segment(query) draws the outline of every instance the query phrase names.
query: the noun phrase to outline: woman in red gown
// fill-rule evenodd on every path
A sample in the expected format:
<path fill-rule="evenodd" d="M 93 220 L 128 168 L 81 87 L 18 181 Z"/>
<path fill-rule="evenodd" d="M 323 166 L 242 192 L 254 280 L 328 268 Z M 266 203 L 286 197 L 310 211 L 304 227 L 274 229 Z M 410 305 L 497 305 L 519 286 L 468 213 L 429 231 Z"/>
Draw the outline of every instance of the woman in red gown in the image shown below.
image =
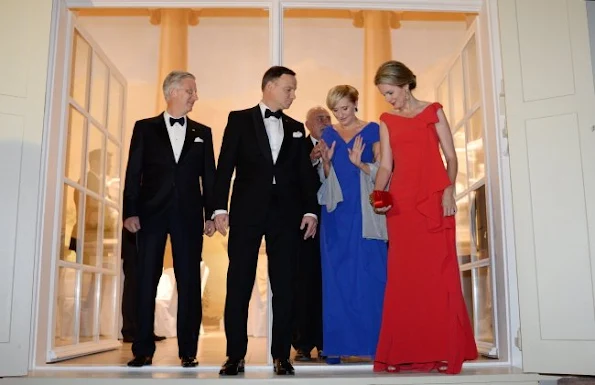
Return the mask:
<path fill-rule="evenodd" d="M 380 116 L 381 165 L 377 175 L 375 190 L 383 190 L 390 183 L 389 191 L 392 198 L 392 205 L 378 209 L 379 212 L 386 212 L 389 240 L 387 282 L 384 301 L 382 323 L 373 370 L 379 372 L 420 371 L 427 372 L 435 370 L 455 375 L 461 371 L 463 361 L 477 359 L 477 349 L 461 289 L 455 237 L 455 213 L 454 184 L 457 173 L 457 158 L 449 125 L 440 104 L 424 102 L 414 98 L 410 92 L 416 87 L 416 77 L 402 62 L 388 61 L 379 68 L 375 77 L 375 84 L 393 110 Z M 438 148 L 442 149 L 447 165 L 446 170 Z"/>

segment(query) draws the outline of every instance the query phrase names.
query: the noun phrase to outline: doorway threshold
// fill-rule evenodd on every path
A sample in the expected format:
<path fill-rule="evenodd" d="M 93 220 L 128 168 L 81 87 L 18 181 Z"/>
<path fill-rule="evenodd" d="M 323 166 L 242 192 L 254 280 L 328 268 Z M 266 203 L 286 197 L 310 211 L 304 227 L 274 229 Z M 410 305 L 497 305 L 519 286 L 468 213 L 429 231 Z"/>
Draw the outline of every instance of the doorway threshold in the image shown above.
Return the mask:
<path fill-rule="evenodd" d="M 247 372 L 243 375 L 231 377 L 219 377 L 217 367 L 202 367 L 187 369 L 176 367 L 145 367 L 132 370 L 127 367 L 80 367 L 60 368 L 56 370 L 41 369 L 32 371 L 25 377 L 4 378 L 0 383 L 6 385 L 102 385 L 109 381 L 110 385 L 147 385 L 154 381 L 156 385 L 176 385 L 195 384 L 197 379 L 202 384 L 236 385 L 247 384 L 276 384 L 343 385 L 423 384 L 455 384 L 480 385 L 497 384 L 536 385 L 542 382 L 556 383 L 557 377 L 523 373 L 520 369 L 508 366 L 496 367 L 475 366 L 465 367 L 459 375 L 448 375 L 437 373 L 401 373 L 397 374 L 373 373 L 371 365 L 358 365 L 350 367 L 297 367 L 295 376 L 275 376 L 269 366 L 255 366 L 247 367 Z"/>

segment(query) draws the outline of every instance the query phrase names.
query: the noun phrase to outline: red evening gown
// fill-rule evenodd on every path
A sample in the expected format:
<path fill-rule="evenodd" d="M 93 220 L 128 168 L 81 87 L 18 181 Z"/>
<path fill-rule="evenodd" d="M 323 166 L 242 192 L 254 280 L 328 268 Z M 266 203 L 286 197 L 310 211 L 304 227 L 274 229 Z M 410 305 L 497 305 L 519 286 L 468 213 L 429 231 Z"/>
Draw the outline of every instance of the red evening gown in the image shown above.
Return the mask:
<path fill-rule="evenodd" d="M 419 371 L 428 372 L 434 370 L 455 375 L 461 371 L 463 361 L 477 359 L 477 349 L 461 289 L 455 239 L 455 220 L 453 216 L 444 217 L 441 204 L 443 191 L 450 183 L 439 150 L 439 141 L 435 126 L 438 121 L 437 111 L 443 107 L 438 103 L 432 103 L 417 115 L 409 118 L 387 113 L 379 117 L 387 125 L 395 165 L 389 191 L 393 198 L 393 208 L 386 214 L 389 238 L 387 284 L 385 294 L 381 329 L 373 370 L 379 372 Z"/>

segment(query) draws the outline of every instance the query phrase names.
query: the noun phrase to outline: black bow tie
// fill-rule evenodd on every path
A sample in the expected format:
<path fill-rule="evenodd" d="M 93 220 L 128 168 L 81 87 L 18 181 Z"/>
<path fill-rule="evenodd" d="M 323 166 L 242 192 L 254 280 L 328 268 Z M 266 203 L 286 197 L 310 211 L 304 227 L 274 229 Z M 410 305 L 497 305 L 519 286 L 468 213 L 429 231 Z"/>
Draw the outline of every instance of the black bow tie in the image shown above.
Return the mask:
<path fill-rule="evenodd" d="M 185 117 L 181 117 L 176 119 L 176 118 L 171 117 L 169 118 L 170 126 L 172 126 L 173 127 L 176 122 L 183 126 L 185 122 Z"/>
<path fill-rule="evenodd" d="M 274 117 L 278 119 L 280 119 L 282 115 L 282 114 L 281 110 L 275 111 L 277 112 L 273 112 L 269 109 L 266 109 L 265 112 L 265 119 L 270 117 Z"/>

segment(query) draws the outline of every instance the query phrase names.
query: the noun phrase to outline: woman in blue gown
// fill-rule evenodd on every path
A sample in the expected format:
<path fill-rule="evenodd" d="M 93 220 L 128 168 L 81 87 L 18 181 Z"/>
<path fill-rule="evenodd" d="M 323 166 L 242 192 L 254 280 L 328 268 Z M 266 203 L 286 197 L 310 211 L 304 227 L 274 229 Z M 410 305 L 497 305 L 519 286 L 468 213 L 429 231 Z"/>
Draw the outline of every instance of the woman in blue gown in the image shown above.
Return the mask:
<path fill-rule="evenodd" d="M 322 134 L 323 166 L 326 177 L 332 169 L 336 176 L 344 199 L 333 208 L 322 206 L 321 231 L 321 250 L 323 297 L 323 328 L 324 350 L 328 363 L 339 363 L 340 356 L 356 356 L 373 358 L 376 349 L 381 320 L 386 277 L 387 245 L 383 240 L 364 239 L 362 235 L 362 205 L 360 187 L 360 171 L 370 175 L 370 167 L 365 163 L 374 163 L 379 153 L 379 124 L 362 121 L 356 117 L 358 92 L 353 86 L 341 85 L 329 90 L 326 103 L 339 123 L 326 128 Z"/>

